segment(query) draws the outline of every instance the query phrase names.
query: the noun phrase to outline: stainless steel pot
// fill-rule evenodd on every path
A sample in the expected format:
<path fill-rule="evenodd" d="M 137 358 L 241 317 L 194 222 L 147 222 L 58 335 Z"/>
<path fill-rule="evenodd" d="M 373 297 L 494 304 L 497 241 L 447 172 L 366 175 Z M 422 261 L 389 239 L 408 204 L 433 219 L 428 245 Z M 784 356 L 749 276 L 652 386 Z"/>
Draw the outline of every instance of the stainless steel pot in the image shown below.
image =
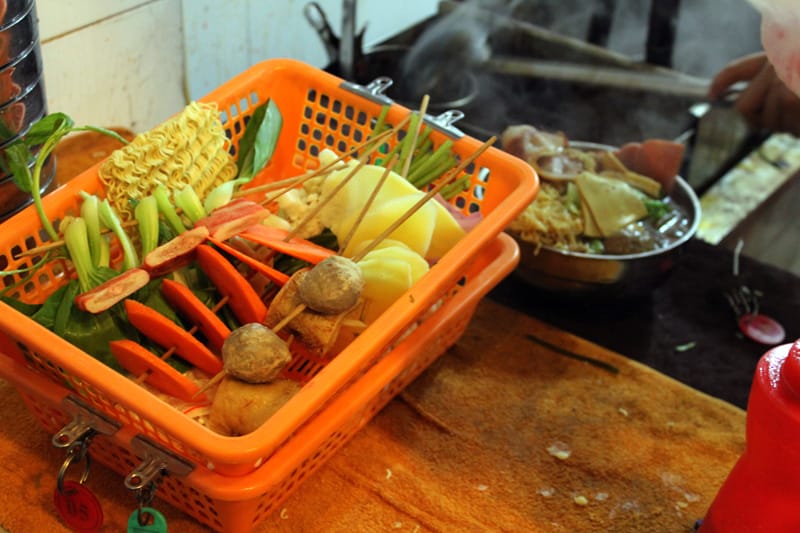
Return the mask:
<path fill-rule="evenodd" d="M 679 259 L 685 244 L 695 235 L 700 220 L 701 210 L 698 198 L 691 186 L 683 179 L 678 176 L 675 188 L 670 195 L 673 201 L 684 208 L 690 216 L 690 223 L 682 238 L 665 248 L 642 253 L 622 255 L 607 255 L 567 252 L 548 247 L 542 247 L 537 254 L 535 246 L 509 231 L 520 246 L 521 256 L 520 263 L 513 274 L 530 285 L 545 292 L 561 296 L 595 300 L 600 299 L 626 299 L 645 295 L 663 281 Z M 571 146 L 593 148 L 612 148 L 601 145 L 573 142 Z"/>
<path fill-rule="evenodd" d="M 36 9 L 34 0 L 5 0 L 0 23 L 0 149 L 4 149 L 26 134 L 32 125 L 47 114 Z M 32 197 L 18 189 L 9 174 L 2 172 L 0 176 L 0 220 L 7 218 L 30 203 Z M 52 156 L 43 169 L 41 184 L 42 191 L 47 190 L 53 180 L 56 168 Z M 31 160 L 29 167 L 34 166 Z"/>

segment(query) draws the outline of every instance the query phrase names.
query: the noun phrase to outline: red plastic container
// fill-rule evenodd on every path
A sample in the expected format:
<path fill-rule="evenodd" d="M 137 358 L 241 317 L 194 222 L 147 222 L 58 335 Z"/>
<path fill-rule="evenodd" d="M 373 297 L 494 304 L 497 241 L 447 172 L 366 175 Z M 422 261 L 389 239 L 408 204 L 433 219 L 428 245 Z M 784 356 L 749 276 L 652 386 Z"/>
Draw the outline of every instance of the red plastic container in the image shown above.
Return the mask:
<path fill-rule="evenodd" d="M 795 533 L 800 531 L 800 408 L 800 339 L 793 344 L 782 345 L 769 350 L 760 360 L 755 373 L 748 404 L 746 430 L 746 448 L 720 489 L 698 531 L 702 533 Z"/>

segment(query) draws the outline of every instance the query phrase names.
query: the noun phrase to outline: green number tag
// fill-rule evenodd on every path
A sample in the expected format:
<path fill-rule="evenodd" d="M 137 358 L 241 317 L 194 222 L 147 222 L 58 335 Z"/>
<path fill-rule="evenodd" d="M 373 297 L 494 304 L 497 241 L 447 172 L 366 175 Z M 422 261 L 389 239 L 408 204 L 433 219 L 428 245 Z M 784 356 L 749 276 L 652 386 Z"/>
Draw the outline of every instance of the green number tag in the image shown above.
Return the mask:
<path fill-rule="evenodd" d="M 158 511 L 149 507 L 143 507 L 133 512 L 129 517 L 127 529 L 128 533 L 167 533 L 167 522 L 163 515 Z"/>

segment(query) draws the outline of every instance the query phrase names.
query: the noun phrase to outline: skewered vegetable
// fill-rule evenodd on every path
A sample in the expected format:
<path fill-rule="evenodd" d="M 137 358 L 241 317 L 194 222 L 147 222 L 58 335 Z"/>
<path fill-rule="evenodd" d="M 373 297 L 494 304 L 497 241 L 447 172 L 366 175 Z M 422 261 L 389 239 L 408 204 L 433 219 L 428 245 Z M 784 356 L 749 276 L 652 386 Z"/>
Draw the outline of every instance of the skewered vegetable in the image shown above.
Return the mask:
<path fill-rule="evenodd" d="M 161 284 L 161 292 L 169 303 L 199 329 L 214 352 L 221 353 L 224 341 L 230 335 L 231 331 L 218 316 L 201 301 L 187 286 L 169 279 L 162 279 Z"/>
<path fill-rule="evenodd" d="M 111 352 L 123 368 L 135 376 L 144 376 L 144 382 L 165 393 L 184 401 L 191 401 L 199 390 L 198 385 L 150 351 L 136 342 L 126 339 L 110 342 Z"/>
<path fill-rule="evenodd" d="M 129 299 L 124 302 L 129 321 L 136 329 L 159 345 L 166 349 L 174 349 L 174 353 L 208 374 L 214 375 L 223 369 L 222 361 L 192 335 L 177 324 L 157 311 L 137 301 Z"/>
<path fill-rule="evenodd" d="M 197 248 L 197 261 L 200 267 L 223 296 L 228 298 L 228 305 L 241 323 L 262 322 L 267 312 L 266 306 L 250 284 L 240 275 L 236 269 L 225 257 L 208 245 L 202 245 Z"/>

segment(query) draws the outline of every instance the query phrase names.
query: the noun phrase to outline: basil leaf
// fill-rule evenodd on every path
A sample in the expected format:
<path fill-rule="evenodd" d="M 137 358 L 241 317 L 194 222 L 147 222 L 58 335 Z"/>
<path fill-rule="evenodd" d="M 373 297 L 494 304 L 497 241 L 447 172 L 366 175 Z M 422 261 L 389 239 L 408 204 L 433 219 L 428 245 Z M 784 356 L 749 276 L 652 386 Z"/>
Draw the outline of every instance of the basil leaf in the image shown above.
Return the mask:
<path fill-rule="evenodd" d="M 55 133 L 64 130 L 68 130 L 74 126 L 74 122 L 70 117 L 63 113 L 51 113 L 33 124 L 27 133 L 24 138 L 25 143 L 28 147 L 35 146 L 42 144 Z"/>
<path fill-rule="evenodd" d="M 24 192 L 30 194 L 33 188 L 33 179 L 29 165 L 32 159 L 32 155 L 28 147 L 23 142 L 16 142 L 5 149 L 5 159 L 12 176 L 12 178 L 18 188 Z"/>
<path fill-rule="evenodd" d="M 244 135 L 240 141 L 237 161 L 238 177 L 244 183 L 252 180 L 255 175 L 264 168 L 271 158 L 274 152 L 282 126 L 282 116 L 276 104 L 270 99 L 256 109 L 247 124 Z"/>

